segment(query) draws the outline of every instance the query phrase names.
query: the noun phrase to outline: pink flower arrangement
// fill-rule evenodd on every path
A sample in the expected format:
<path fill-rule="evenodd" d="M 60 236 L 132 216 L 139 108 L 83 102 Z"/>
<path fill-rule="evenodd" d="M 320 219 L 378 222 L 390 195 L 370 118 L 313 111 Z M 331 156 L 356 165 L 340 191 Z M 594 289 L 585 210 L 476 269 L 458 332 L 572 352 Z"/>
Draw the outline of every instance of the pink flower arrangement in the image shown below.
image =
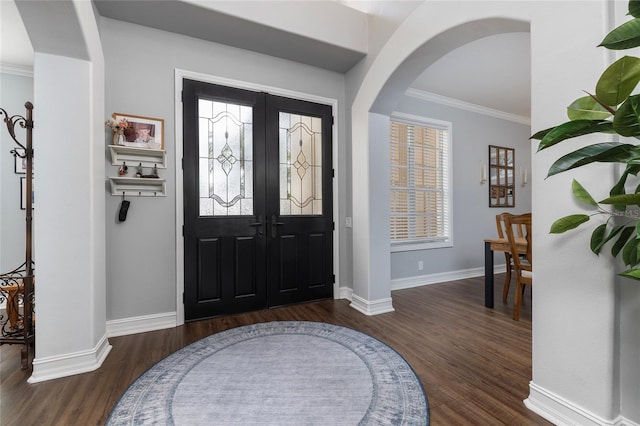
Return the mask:
<path fill-rule="evenodd" d="M 106 126 L 110 127 L 114 132 L 122 133 L 125 129 L 129 127 L 130 125 L 127 119 L 123 118 L 117 121 L 112 118 L 110 118 L 105 122 Z"/>

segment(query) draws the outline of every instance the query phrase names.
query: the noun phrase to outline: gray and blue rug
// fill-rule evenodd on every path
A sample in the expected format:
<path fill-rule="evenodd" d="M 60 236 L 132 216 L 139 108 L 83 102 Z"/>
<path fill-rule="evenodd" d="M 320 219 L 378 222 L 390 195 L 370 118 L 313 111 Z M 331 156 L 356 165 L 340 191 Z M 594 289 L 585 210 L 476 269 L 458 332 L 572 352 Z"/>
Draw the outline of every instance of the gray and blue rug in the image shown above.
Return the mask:
<path fill-rule="evenodd" d="M 154 365 L 131 385 L 114 408 L 107 421 L 108 425 L 320 425 L 429 425 L 429 412 L 427 398 L 420 382 L 413 370 L 397 352 L 377 339 L 352 329 L 324 323 L 294 321 L 263 323 L 232 329 L 212 335 L 183 348 Z"/>

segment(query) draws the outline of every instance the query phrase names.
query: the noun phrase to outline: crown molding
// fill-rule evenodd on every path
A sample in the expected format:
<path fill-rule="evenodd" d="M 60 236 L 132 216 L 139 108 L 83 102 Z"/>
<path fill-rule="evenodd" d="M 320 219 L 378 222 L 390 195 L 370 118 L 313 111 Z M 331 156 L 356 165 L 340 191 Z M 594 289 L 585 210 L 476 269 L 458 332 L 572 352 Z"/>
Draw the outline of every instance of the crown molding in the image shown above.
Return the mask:
<path fill-rule="evenodd" d="M 482 106 L 454 99 L 433 93 L 416 89 L 410 88 L 405 92 L 405 95 L 411 97 L 439 104 L 473 112 L 481 114 L 530 126 L 531 122 L 530 118 L 497 110 Z"/>
<path fill-rule="evenodd" d="M 20 65 L 7 63 L 0 63 L 0 73 L 16 75 L 20 76 L 33 78 L 33 67 L 31 66 Z"/>

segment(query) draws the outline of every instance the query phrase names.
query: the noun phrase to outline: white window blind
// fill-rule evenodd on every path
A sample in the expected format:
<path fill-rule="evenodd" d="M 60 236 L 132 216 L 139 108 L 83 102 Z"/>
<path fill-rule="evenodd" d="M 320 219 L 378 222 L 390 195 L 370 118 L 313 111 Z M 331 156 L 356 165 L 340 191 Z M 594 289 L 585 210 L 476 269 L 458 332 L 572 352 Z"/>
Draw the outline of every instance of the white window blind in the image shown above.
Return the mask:
<path fill-rule="evenodd" d="M 450 124 L 430 121 L 423 119 L 417 122 L 416 117 L 398 114 L 394 114 L 391 121 L 390 132 L 390 221 L 390 236 L 392 245 L 404 244 L 406 249 L 410 249 L 409 245 L 425 243 L 431 246 L 450 245 L 451 234 L 450 211 Z"/>

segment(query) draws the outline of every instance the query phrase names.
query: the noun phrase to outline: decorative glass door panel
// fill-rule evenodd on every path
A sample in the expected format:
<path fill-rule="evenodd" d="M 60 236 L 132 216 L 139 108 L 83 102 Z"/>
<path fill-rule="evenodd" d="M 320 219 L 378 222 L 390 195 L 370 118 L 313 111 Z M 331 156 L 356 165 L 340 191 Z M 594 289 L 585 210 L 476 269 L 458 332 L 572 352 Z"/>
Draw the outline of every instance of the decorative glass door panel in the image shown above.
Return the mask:
<path fill-rule="evenodd" d="M 323 214 L 322 205 L 322 174 L 323 170 L 322 159 L 322 118 L 281 112 L 279 112 L 279 132 L 280 204 L 280 215 L 319 215 Z"/>
<path fill-rule="evenodd" d="M 253 108 L 243 105 L 200 99 L 198 103 L 199 127 L 198 143 L 199 155 L 199 216 L 216 216 L 253 215 Z"/>

